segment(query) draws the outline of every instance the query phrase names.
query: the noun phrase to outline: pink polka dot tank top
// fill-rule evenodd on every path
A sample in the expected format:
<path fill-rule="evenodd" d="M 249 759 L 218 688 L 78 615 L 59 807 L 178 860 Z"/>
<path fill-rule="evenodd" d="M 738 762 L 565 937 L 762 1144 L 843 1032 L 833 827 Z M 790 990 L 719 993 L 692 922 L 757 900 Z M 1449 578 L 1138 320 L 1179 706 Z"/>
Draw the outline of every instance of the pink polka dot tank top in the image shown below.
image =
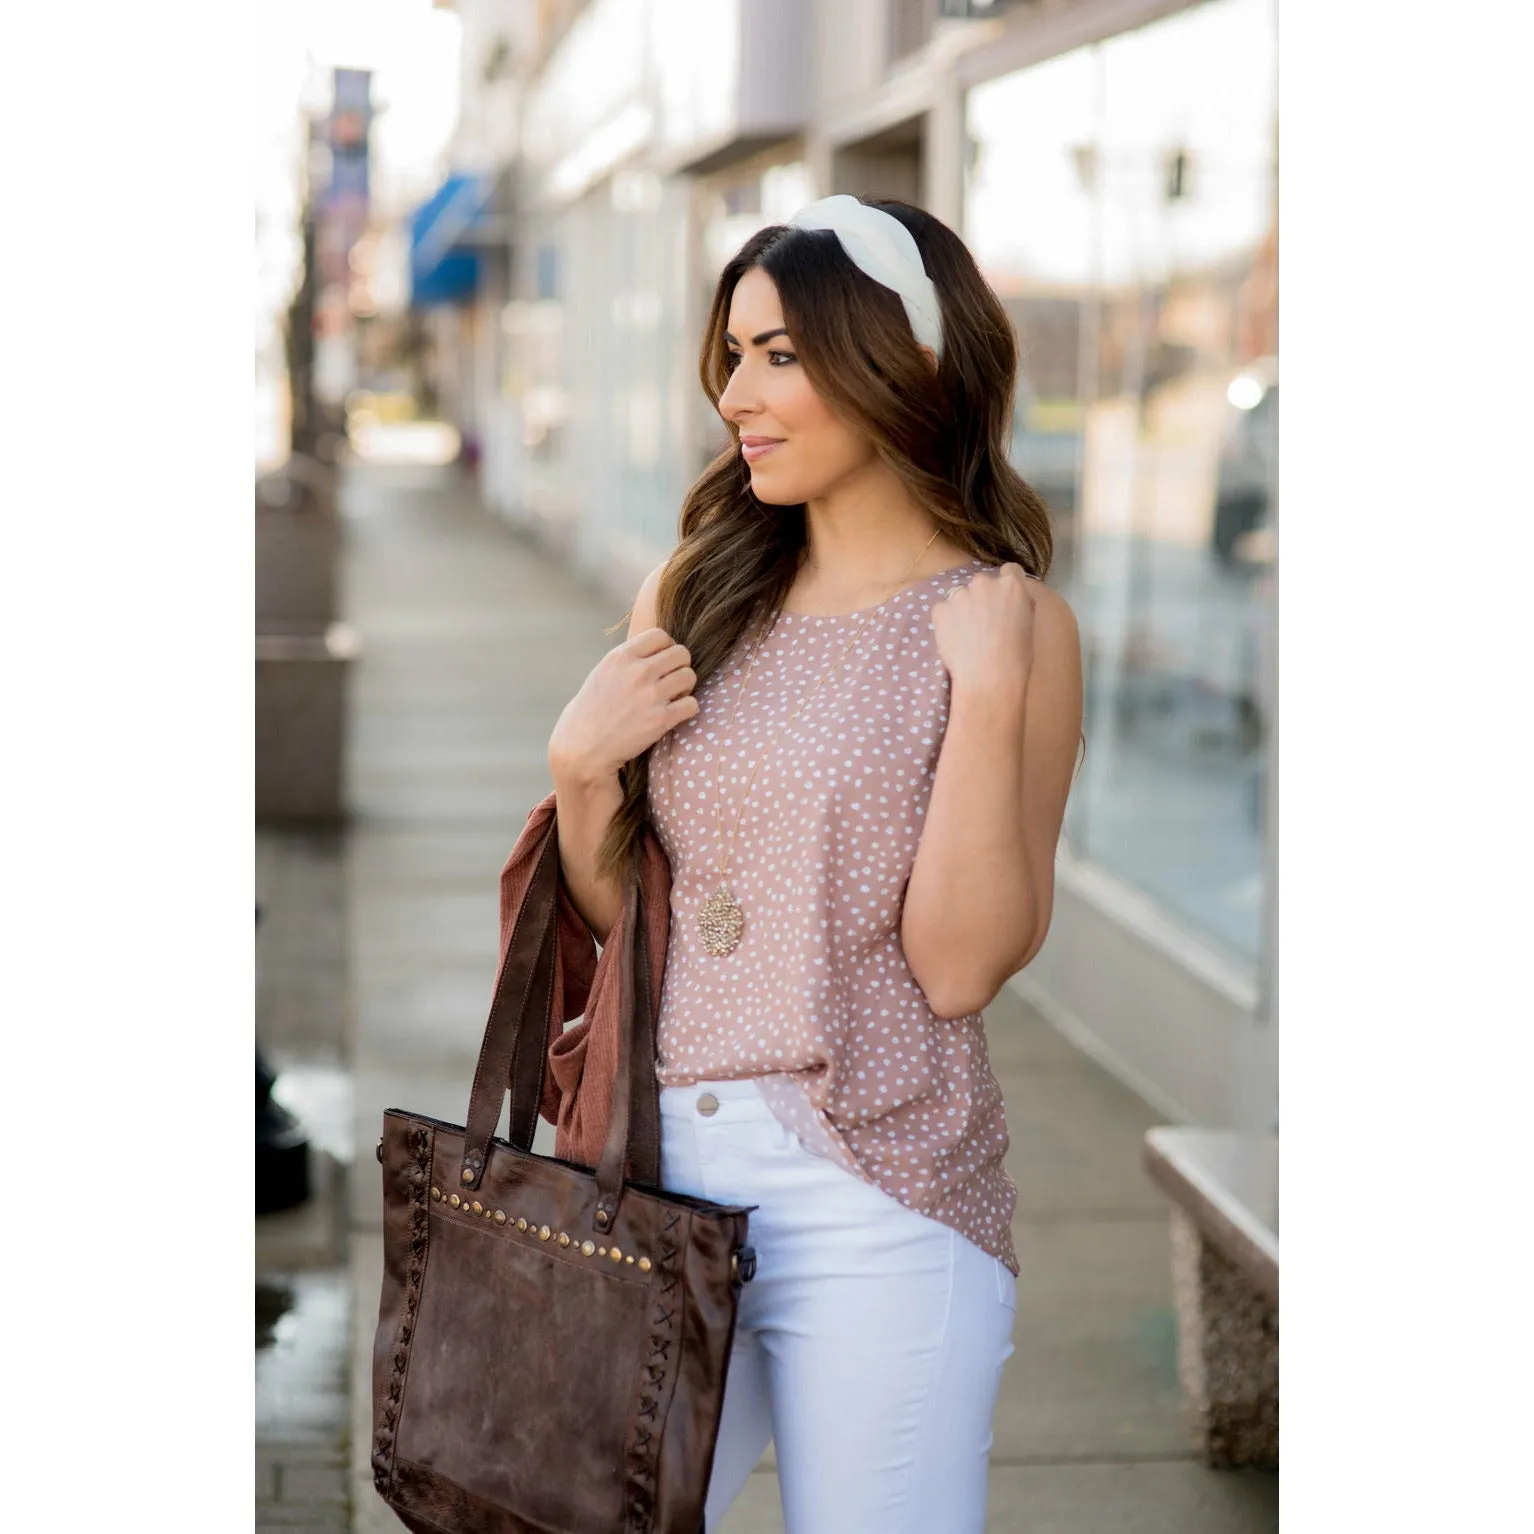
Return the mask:
<path fill-rule="evenodd" d="M 988 566 L 977 559 L 910 586 L 879 607 L 828 617 L 782 612 L 766 637 L 741 695 L 749 637 L 697 688 L 698 713 L 660 739 L 649 762 L 651 820 L 672 868 L 670 935 L 659 1013 L 657 1073 L 662 1086 L 754 1077 L 776 1116 L 813 1152 L 828 1157 L 909 1207 L 953 1228 L 1019 1272 L 1010 1230 L 1017 1190 L 1003 1163 L 1009 1141 L 1003 1099 L 989 1061 L 982 1013 L 949 1020 L 934 1014 L 905 960 L 898 927 L 948 716 L 949 680 L 931 630 L 932 604 Z M 732 953 L 711 956 L 698 929 L 699 910 L 719 885 L 716 816 L 726 844 L 759 757 L 725 881 L 744 912 L 744 928 Z M 796 721 L 788 723 L 866 615 L 869 622 Z"/>

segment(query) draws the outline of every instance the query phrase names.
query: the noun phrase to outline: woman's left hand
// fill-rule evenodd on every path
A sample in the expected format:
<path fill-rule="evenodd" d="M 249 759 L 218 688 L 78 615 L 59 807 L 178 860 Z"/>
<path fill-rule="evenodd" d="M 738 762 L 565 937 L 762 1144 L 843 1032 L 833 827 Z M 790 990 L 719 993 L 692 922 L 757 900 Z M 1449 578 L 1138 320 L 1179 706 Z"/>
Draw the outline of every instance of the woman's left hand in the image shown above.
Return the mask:
<path fill-rule="evenodd" d="M 949 673 L 952 687 L 969 691 L 993 689 L 1020 690 L 1026 685 L 1033 659 L 1034 619 L 1038 582 L 1017 563 L 1009 562 L 977 574 L 966 585 L 955 588 L 931 608 L 932 629 L 939 653 Z"/>

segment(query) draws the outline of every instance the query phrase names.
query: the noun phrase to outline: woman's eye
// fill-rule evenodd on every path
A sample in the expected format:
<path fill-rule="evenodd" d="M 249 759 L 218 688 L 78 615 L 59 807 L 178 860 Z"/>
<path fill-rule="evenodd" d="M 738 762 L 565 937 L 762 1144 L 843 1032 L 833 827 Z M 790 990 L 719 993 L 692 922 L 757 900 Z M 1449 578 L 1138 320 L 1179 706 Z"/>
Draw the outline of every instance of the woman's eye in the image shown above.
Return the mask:
<path fill-rule="evenodd" d="M 770 366 L 776 366 L 797 361 L 796 355 L 790 352 L 779 350 L 769 350 L 768 355 Z M 727 352 L 725 358 L 725 368 L 727 372 L 733 372 L 742 359 L 742 354 L 735 352 Z"/>

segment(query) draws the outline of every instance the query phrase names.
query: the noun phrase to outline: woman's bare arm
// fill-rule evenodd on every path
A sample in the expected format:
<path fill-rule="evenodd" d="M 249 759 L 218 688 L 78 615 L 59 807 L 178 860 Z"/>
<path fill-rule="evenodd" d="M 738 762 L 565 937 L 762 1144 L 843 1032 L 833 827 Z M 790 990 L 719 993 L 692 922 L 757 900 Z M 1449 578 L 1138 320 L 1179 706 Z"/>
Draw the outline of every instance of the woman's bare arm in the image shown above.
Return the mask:
<path fill-rule="evenodd" d="M 1040 587 L 1034 622 L 1034 651 L 1030 668 L 953 689 L 949 718 L 902 914 L 901 941 L 913 974 L 939 1017 L 958 1018 L 983 1010 L 1010 977 L 1032 961 L 1048 933 L 1053 907 L 1055 854 L 1072 777 L 1082 715 L 1082 665 L 1078 627 L 1068 604 L 1054 591 Z"/>

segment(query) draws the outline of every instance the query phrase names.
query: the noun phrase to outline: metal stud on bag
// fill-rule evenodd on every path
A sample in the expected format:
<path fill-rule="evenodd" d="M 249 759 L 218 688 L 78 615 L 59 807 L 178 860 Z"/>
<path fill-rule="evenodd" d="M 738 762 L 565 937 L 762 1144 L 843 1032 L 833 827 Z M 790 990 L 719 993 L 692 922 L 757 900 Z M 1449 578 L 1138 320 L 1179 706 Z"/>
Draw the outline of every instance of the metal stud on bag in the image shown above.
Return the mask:
<path fill-rule="evenodd" d="M 456 1193 L 444 1195 L 439 1188 L 432 1186 L 429 1191 L 430 1200 L 448 1205 L 462 1215 L 482 1219 L 537 1238 L 541 1242 L 552 1241 L 562 1249 L 572 1247 L 584 1256 L 606 1257 L 614 1263 L 631 1265 L 646 1273 L 652 1271 L 653 1263 L 649 1257 L 626 1253 L 618 1246 L 598 1246 L 590 1240 L 578 1243 L 567 1231 L 555 1231 L 547 1225 L 530 1224 L 524 1216 L 514 1218 L 501 1209 L 494 1209 L 460 1197 Z M 732 1277 L 738 1280 L 738 1271 L 732 1258 Z"/>

